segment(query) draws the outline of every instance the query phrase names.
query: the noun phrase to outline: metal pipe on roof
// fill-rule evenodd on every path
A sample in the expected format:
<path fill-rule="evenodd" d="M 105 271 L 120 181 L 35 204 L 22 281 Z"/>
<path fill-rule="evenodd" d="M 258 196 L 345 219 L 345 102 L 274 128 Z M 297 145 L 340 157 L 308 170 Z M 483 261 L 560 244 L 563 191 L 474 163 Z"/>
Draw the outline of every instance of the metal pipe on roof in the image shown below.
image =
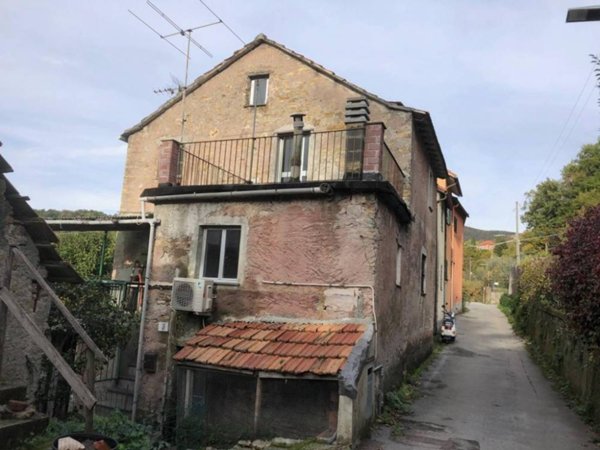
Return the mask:
<path fill-rule="evenodd" d="M 140 319 L 140 327 L 138 339 L 138 348 L 137 352 L 135 376 L 133 397 L 131 417 L 131 421 L 135 421 L 136 417 L 142 373 L 143 345 L 144 341 L 145 323 L 146 313 L 148 301 L 149 288 L 151 273 L 153 257 L 154 242 L 156 222 L 154 220 L 149 221 L 150 227 L 145 275 L 143 292 L 141 318 Z"/>
<path fill-rule="evenodd" d="M 229 198 L 261 197 L 266 196 L 277 196 L 298 195 L 315 194 L 319 195 L 330 194 L 332 190 L 331 184 L 324 183 L 316 187 L 293 188 L 283 189 L 279 188 L 273 189 L 250 190 L 238 191 L 216 192 L 208 192 L 194 193 L 178 194 L 158 196 L 143 197 L 142 201 L 157 202 L 172 200 L 216 199 Z"/>

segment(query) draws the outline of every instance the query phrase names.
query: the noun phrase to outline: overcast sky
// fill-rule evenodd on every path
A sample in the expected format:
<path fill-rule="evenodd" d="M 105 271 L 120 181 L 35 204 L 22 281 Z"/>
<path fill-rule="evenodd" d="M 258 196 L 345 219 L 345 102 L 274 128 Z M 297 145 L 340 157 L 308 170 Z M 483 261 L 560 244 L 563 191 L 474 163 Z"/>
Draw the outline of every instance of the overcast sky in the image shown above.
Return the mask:
<path fill-rule="evenodd" d="M 430 111 L 448 166 L 459 175 L 464 194 L 462 202 L 470 214 L 468 225 L 486 229 L 514 229 L 514 201 L 522 202 L 525 193 L 546 177 L 559 177 L 561 167 L 575 156 L 582 145 L 598 139 L 600 113 L 589 54 L 600 52 L 600 22 L 565 24 L 566 9 L 588 4 L 575 1 L 445 0 L 383 1 L 205 0 L 247 43 L 261 32 L 383 98 Z M 168 99 L 152 91 L 172 84 L 171 75 L 183 80 L 184 58 L 127 13 L 130 8 L 164 34 L 172 30 L 142 0 L 84 1 L 0 0 L 0 139 L 4 144 L 1 151 L 16 171 L 9 176 L 21 193 L 30 196 L 33 208 L 98 209 L 113 213 L 118 212 L 126 148 L 117 136 Z M 196 78 L 243 45 L 226 29 L 219 25 L 196 32 L 195 37 L 215 55 L 212 59 L 197 51 L 192 53 L 190 77 Z M 156 4 L 186 29 L 215 20 L 198 0 L 153 0 Z"/>

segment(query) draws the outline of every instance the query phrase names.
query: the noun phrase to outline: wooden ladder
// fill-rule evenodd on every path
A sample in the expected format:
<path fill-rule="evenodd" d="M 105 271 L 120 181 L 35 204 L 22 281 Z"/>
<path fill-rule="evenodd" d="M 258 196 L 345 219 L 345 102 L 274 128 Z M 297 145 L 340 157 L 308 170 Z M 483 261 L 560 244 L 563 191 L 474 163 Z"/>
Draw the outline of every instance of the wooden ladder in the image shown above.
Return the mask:
<path fill-rule="evenodd" d="M 48 284 L 34 265 L 23 252 L 14 246 L 11 246 L 7 260 L 7 265 L 0 291 L 0 349 L 2 349 L 5 337 L 7 311 L 9 311 L 26 331 L 70 386 L 85 407 L 86 432 L 93 432 L 93 411 L 97 400 L 94 393 L 94 387 L 96 359 L 108 362 L 106 357 Z M 64 359 L 21 305 L 10 289 L 11 276 L 13 268 L 14 256 L 18 257 L 24 264 L 37 283 L 45 290 L 56 307 L 60 311 L 82 340 L 86 347 L 86 361 L 85 382 L 79 377 Z"/>

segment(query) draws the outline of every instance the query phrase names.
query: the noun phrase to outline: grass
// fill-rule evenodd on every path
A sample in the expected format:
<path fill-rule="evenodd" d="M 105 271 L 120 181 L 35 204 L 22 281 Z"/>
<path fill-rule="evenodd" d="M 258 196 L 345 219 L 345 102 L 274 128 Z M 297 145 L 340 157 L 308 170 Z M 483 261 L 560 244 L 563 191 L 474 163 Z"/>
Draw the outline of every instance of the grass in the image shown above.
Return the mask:
<path fill-rule="evenodd" d="M 412 404 L 421 394 L 420 389 L 421 379 L 424 371 L 426 371 L 442 350 L 443 346 L 438 342 L 434 341 L 433 349 L 431 353 L 428 357 L 422 364 L 405 376 L 403 382 L 395 389 L 387 393 L 385 397 L 385 403 L 383 413 L 378 417 L 377 422 L 392 427 L 392 433 L 397 436 L 404 435 L 404 427 L 401 420 L 403 417 L 412 414 Z"/>

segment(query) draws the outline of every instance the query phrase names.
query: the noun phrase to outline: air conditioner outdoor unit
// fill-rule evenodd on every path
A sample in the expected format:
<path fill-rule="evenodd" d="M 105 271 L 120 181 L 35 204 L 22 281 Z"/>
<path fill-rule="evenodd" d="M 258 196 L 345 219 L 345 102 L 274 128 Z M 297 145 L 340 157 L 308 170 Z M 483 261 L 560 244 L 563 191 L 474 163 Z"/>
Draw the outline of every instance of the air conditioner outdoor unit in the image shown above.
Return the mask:
<path fill-rule="evenodd" d="M 213 281 L 201 279 L 187 278 L 174 278 L 173 283 L 171 299 L 171 306 L 173 310 L 180 311 L 187 311 L 199 314 L 210 314 L 212 309 L 213 293 Z"/>

